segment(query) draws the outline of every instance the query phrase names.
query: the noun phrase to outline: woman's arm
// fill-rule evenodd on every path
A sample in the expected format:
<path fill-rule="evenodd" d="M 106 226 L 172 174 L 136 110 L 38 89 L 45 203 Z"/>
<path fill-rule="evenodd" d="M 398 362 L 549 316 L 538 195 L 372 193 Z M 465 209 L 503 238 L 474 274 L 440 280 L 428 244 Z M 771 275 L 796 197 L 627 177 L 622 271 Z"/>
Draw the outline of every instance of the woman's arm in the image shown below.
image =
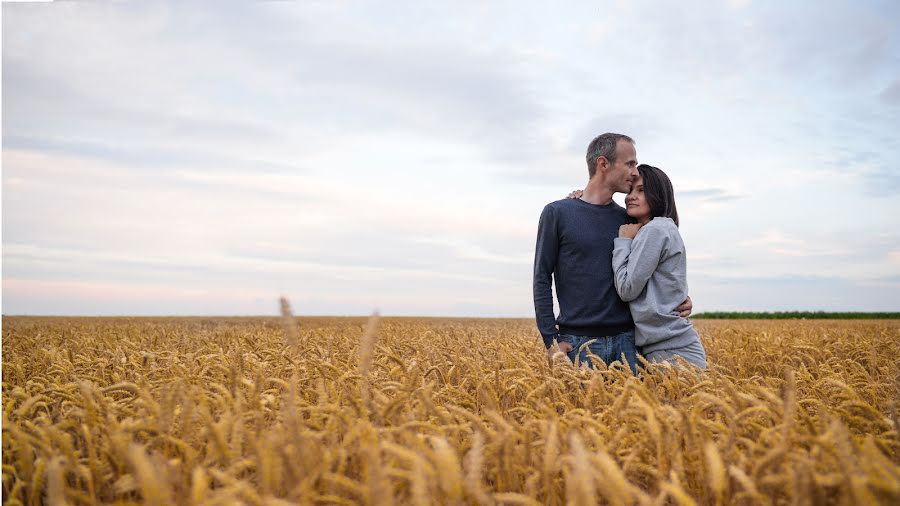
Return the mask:
<path fill-rule="evenodd" d="M 622 301 L 629 302 L 637 298 L 643 291 L 647 283 L 659 264 L 666 239 L 665 233 L 655 227 L 643 227 L 638 235 L 633 239 L 621 235 L 614 240 L 614 247 L 612 260 L 616 289 Z"/>

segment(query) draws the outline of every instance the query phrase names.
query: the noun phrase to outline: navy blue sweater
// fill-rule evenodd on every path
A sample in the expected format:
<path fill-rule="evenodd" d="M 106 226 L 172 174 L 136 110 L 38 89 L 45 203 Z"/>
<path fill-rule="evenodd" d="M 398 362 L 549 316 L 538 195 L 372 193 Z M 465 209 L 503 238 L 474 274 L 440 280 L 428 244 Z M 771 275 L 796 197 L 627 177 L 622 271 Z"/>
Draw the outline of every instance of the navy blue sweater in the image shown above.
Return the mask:
<path fill-rule="evenodd" d="M 578 199 L 565 199 L 545 205 L 539 222 L 534 263 L 533 292 L 537 325 L 546 346 L 550 346 L 559 333 L 595 337 L 609 336 L 633 329 L 634 324 L 627 304 L 620 299 L 616 291 L 612 266 L 613 245 L 620 225 L 632 222 L 623 208 L 614 202 L 606 205 L 594 205 Z M 555 280 L 560 315 L 554 319 L 551 277 Z"/>

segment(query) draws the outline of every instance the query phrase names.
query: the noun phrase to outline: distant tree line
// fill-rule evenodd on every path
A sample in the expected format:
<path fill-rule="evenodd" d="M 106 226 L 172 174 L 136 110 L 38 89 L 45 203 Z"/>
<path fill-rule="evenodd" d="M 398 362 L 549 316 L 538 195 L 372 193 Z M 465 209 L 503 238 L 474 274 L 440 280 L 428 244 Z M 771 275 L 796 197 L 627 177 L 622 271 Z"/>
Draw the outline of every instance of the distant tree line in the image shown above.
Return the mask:
<path fill-rule="evenodd" d="M 813 311 L 788 311 L 786 312 L 706 312 L 691 316 L 691 318 L 702 319 L 900 319 L 900 312 L 835 312 Z"/>

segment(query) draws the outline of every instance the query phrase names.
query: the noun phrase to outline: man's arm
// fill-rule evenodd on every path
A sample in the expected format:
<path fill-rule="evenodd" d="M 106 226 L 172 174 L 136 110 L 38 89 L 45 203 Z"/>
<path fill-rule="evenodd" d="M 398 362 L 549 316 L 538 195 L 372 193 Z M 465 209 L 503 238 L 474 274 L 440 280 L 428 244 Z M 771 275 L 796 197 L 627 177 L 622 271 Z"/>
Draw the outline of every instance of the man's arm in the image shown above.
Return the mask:
<path fill-rule="evenodd" d="M 549 348 L 558 335 L 553 307 L 552 288 L 552 277 L 557 264 L 559 248 L 558 226 L 556 212 L 550 205 L 546 205 L 541 215 L 538 228 L 534 262 L 533 283 L 533 293 L 537 328 L 542 336 L 545 347 Z"/>
<path fill-rule="evenodd" d="M 684 302 L 679 306 L 674 309 L 679 312 L 679 316 L 685 318 L 689 317 L 692 312 L 693 304 L 689 295 Z"/>

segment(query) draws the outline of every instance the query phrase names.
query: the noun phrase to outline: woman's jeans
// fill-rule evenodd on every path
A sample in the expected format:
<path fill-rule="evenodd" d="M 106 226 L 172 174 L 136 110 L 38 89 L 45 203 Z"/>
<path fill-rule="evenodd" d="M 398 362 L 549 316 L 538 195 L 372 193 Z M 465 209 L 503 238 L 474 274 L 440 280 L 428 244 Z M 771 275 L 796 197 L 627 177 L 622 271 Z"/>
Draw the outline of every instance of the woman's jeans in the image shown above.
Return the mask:
<path fill-rule="evenodd" d="M 645 358 L 652 363 L 669 362 L 673 364 L 677 364 L 676 357 L 681 357 L 691 364 L 702 370 L 707 369 L 707 363 L 705 350 L 700 341 L 696 341 L 686 346 L 681 348 L 665 350 L 661 350 L 645 354 Z"/>
<path fill-rule="evenodd" d="M 588 357 L 588 352 L 598 357 L 608 366 L 618 360 L 621 364 L 623 354 L 633 374 L 636 374 L 638 365 L 634 329 L 616 335 L 603 337 L 577 336 L 565 334 L 559 334 L 558 343 L 566 342 L 573 346 L 573 350 L 566 355 L 574 364 L 577 358 L 581 363 L 593 368 L 593 364 Z M 580 349 L 583 344 L 593 340 L 594 341 L 583 349 Z"/>

